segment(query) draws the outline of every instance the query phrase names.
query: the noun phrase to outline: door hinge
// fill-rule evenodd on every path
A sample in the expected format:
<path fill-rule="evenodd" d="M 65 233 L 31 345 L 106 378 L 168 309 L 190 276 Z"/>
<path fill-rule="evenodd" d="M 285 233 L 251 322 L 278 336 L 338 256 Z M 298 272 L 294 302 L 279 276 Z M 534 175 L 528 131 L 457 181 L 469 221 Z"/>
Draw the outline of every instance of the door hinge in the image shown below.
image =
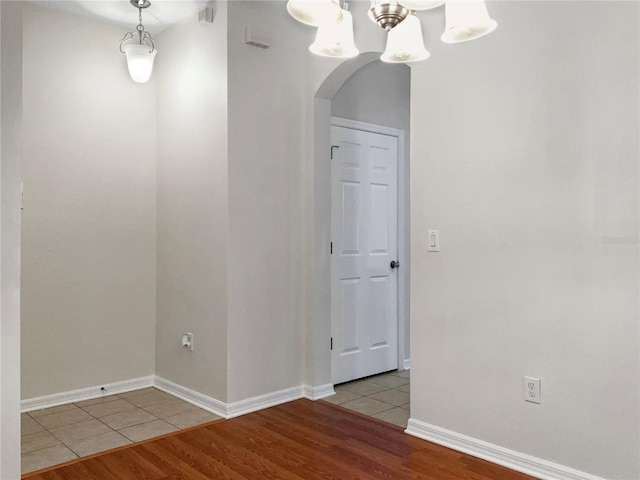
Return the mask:
<path fill-rule="evenodd" d="M 333 153 L 335 148 L 341 148 L 337 145 L 332 145 L 330 150 L 331 154 L 330 152 L 330 158 L 333 159 Z"/>
<path fill-rule="evenodd" d="M 330 349 L 333 350 L 333 337 L 331 337 L 330 345 Z"/>
<path fill-rule="evenodd" d="M 330 254 L 334 253 L 333 252 L 333 242 L 330 242 Z"/>

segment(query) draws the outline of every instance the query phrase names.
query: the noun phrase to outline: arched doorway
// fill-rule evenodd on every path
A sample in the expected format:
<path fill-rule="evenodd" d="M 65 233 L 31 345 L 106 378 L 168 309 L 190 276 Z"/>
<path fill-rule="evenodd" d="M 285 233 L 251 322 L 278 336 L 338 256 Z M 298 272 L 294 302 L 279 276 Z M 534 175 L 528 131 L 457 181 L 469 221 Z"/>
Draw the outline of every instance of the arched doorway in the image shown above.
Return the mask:
<path fill-rule="evenodd" d="M 313 99 L 313 129 L 312 133 L 313 157 L 310 167 L 311 174 L 309 179 L 313 193 L 308 212 L 312 221 L 310 228 L 310 272 L 311 293 L 307 335 L 308 356 L 307 373 L 309 379 L 307 384 L 316 386 L 313 393 L 317 399 L 329 395 L 334 391 L 331 374 L 331 254 L 330 250 L 331 234 L 331 166 L 328 160 L 331 143 L 331 119 L 332 115 L 331 102 L 346 82 L 359 71 L 379 60 L 379 52 L 367 52 L 354 59 L 343 62 L 328 75 L 318 88 Z M 408 261 L 409 249 L 408 224 L 409 226 L 408 136 L 409 132 L 407 127 L 406 154 L 400 164 L 399 178 L 402 195 L 398 198 L 401 212 L 399 230 L 400 262 L 403 266 L 400 278 L 400 290 L 406 293 L 399 304 L 399 310 L 401 343 L 398 365 L 400 369 L 408 368 L 408 342 L 405 338 L 405 323 L 408 331 L 408 296 L 409 276 Z"/>

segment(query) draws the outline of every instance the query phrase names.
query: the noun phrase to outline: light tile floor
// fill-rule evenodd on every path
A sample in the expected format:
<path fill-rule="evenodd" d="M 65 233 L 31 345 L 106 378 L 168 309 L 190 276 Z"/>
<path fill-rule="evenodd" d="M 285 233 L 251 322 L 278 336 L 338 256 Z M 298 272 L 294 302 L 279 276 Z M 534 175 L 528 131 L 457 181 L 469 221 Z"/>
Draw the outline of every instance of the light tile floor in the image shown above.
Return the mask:
<path fill-rule="evenodd" d="M 22 474 L 71 460 L 218 419 L 217 416 L 151 387 L 141 390 L 34 411 L 22 414 Z M 337 394 L 324 400 L 351 410 L 405 427 L 409 418 L 410 371 L 394 371 L 334 386 Z"/>
<path fill-rule="evenodd" d="M 219 417 L 175 397 L 151 387 L 141 390 L 34 411 L 22 414 L 22 474 L 78 458 L 218 419 Z"/>
<path fill-rule="evenodd" d="M 323 399 L 326 401 L 354 411 L 398 425 L 406 428 L 410 413 L 410 371 L 393 371 L 341 384 L 335 386 L 336 395 Z"/>

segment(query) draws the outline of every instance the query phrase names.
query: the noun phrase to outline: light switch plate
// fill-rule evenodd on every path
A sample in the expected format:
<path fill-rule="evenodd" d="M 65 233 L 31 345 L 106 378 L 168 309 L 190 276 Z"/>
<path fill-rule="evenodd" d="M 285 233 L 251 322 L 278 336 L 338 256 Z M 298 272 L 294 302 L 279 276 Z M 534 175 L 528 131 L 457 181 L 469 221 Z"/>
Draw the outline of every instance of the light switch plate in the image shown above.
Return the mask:
<path fill-rule="evenodd" d="M 429 252 L 439 252 L 440 250 L 439 230 L 428 230 L 428 244 L 427 242 Z"/>

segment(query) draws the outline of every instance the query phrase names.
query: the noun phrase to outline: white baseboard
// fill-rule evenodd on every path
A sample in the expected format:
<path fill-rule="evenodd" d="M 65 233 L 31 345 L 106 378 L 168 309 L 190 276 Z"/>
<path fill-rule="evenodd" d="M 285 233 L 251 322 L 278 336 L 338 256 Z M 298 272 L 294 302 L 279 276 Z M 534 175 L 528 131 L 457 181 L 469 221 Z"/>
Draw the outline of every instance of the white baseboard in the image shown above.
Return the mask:
<path fill-rule="evenodd" d="M 322 399 L 330 396 L 335 395 L 333 384 L 324 384 L 326 385 L 315 386 L 303 385 L 303 393 L 304 397 L 308 399 L 313 401 Z"/>
<path fill-rule="evenodd" d="M 154 381 L 154 386 L 160 390 L 182 399 L 198 407 L 208 411 L 223 418 L 227 418 L 227 404 L 218 400 L 178 384 L 174 383 L 156 375 Z"/>
<path fill-rule="evenodd" d="M 147 376 L 113 383 L 100 385 L 74 390 L 21 400 L 21 412 L 26 412 L 76 402 L 97 398 L 104 396 L 136 390 L 153 386 L 154 384 L 154 376 Z M 101 391 L 102 387 L 106 391 Z"/>
<path fill-rule="evenodd" d="M 156 375 L 154 384 L 157 388 L 222 417 L 227 419 L 232 418 L 302 398 L 307 398 L 311 400 L 318 400 L 335 394 L 332 383 L 316 387 L 308 386 L 298 386 L 234 402 L 228 404 L 185 387 L 174 383 Z"/>
<path fill-rule="evenodd" d="M 302 385 L 234 402 L 228 404 L 158 376 L 149 376 L 134 379 L 33 398 L 21 401 L 21 411 L 26 412 L 96 398 L 103 396 L 136 390 L 153 386 L 223 418 L 232 418 L 266 408 L 302 398 L 307 398 L 311 400 L 318 400 L 335 394 L 332 384 L 317 386 Z M 100 390 L 104 387 L 105 391 Z"/>
<path fill-rule="evenodd" d="M 405 433 L 467 454 L 543 480 L 604 480 L 602 478 L 542 459 L 512 450 L 436 426 L 414 419 L 409 419 Z"/>
<path fill-rule="evenodd" d="M 227 404 L 227 418 L 232 418 L 274 406 L 291 401 L 299 399 L 304 397 L 304 390 L 303 386 L 298 386 L 262 395 L 257 396 Z"/>
<path fill-rule="evenodd" d="M 411 365 L 410 358 L 408 358 L 404 360 L 404 370 L 410 370 Z"/>

